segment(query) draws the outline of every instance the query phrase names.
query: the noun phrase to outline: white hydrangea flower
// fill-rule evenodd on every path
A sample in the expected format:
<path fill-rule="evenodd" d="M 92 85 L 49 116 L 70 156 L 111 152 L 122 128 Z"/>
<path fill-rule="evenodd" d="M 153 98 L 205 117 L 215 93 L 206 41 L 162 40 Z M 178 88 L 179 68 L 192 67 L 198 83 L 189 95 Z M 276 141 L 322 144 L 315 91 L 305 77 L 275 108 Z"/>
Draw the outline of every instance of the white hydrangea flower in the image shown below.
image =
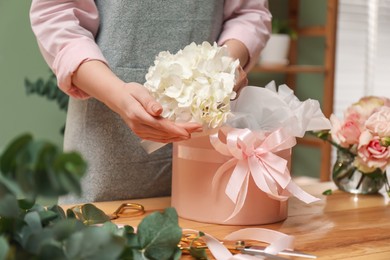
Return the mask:
<path fill-rule="evenodd" d="M 192 43 L 176 53 L 172 54 L 166 51 L 159 53 L 146 75 L 146 81 L 145 86 L 162 106 L 163 110 L 162 116 L 171 120 L 178 122 L 197 122 L 210 128 L 215 128 L 220 126 L 225 123 L 230 113 L 230 99 L 234 98 L 236 94 L 233 90 L 236 80 L 238 71 L 239 61 L 229 57 L 226 46 L 218 46 L 215 42 L 212 46 L 209 42 L 204 42 L 200 45 Z"/>

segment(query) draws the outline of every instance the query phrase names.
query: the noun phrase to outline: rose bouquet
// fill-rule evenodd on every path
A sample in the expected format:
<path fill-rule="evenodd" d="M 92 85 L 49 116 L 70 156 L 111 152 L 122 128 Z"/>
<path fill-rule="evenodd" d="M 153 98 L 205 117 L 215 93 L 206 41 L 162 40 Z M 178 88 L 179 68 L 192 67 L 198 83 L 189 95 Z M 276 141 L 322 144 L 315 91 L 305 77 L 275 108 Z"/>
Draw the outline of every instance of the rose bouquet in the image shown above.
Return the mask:
<path fill-rule="evenodd" d="M 343 120 L 338 119 L 335 115 L 331 115 L 330 119 L 332 126 L 331 130 L 316 132 L 316 135 L 322 139 L 329 141 L 337 150 L 337 159 L 333 169 L 333 179 L 339 188 L 354 193 L 375 193 L 384 185 L 389 193 L 389 184 L 387 179 L 386 170 L 390 165 L 390 99 L 382 97 L 370 96 L 362 98 L 357 102 L 348 107 L 345 112 Z M 364 184 L 365 181 L 372 184 Z M 352 182 L 355 178 L 356 182 Z"/>

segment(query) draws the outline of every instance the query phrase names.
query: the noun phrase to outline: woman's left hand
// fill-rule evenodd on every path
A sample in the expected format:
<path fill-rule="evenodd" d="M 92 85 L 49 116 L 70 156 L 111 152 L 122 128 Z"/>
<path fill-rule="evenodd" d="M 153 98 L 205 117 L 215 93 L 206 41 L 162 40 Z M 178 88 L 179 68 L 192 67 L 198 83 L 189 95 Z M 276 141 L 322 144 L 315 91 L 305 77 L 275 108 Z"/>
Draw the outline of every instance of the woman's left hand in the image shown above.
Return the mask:
<path fill-rule="evenodd" d="M 239 74 L 235 85 L 233 90 L 238 94 L 236 94 L 236 98 L 238 97 L 240 92 L 243 88 L 244 87 L 248 85 L 248 81 L 247 74 L 240 65 L 238 68 L 238 72 Z"/>

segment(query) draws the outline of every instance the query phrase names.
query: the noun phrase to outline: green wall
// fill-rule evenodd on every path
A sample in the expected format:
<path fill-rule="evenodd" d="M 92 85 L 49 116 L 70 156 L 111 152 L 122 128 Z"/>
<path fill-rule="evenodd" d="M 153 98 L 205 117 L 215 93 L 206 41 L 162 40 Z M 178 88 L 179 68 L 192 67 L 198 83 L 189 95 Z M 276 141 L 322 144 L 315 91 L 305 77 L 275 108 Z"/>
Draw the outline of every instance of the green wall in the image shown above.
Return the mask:
<path fill-rule="evenodd" d="M 39 51 L 33 34 L 30 27 L 29 18 L 29 10 L 31 1 L 20 1 L 0 0 L 0 149 L 6 145 L 9 141 L 21 133 L 28 132 L 32 133 L 36 138 L 50 140 L 62 146 L 62 137 L 60 130 L 65 121 L 65 113 L 60 110 L 54 102 L 48 102 L 43 98 L 35 95 L 27 96 L 25 92 L 24 79 L 27 78 L 34 81 L 40 77 L 47 78 L 50 72 Z"/>

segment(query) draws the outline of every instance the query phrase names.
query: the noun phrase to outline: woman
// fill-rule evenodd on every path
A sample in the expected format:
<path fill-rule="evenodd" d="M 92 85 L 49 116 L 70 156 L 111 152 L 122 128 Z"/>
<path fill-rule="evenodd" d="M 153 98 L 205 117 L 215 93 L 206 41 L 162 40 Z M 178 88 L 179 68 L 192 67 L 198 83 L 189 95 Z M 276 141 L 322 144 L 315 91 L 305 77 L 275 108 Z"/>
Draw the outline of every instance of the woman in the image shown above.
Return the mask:
<path fill-rule="evenodd" d="M 64 150 L 78 150 L 89 164 L 87 173 L 82 182 L 83 194 L 81 198 L 73 197 L 62 198 L 60 203 L 72 203 L 163 196 L 170 195 L 171 171 L 171 146 L 167 146 L 149 155 L 139 145 L 141 139 L 168 143 L 188 139 L 193 132 L 202 130 L 200 125 L 191 123 L 180 124 L 161 118 L 162 107 L 149 94 L 142 85 L 147 71 L 160 51 L 176 52 L 192 42 L 200 43 L 206 41 L 227 45 L 230 55 L 239 60 L 242 68 L 236 90 L 246 84 L 246 71 L 250 70 L 269 37 L 271 15 L 267 8 L 267 0 L 134 0 L 124 1 L 84 0 L 80 1 L 44 0 L 33 0 L 30 13 L 32 28 L 37 38 L 40 49 L 45 59 L 57 77 L 59 87 L 70 96 L 64 140 Z"/>

